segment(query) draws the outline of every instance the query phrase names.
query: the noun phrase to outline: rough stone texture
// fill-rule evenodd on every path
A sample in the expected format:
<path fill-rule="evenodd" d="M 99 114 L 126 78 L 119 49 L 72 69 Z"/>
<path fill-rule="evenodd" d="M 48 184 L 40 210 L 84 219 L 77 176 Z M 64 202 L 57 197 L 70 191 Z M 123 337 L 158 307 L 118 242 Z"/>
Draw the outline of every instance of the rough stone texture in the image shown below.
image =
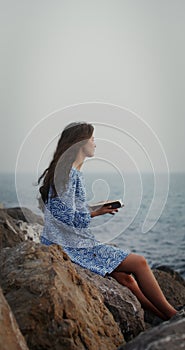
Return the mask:
<path fill-rule="evenodd" d="M 101 294 L 103 295 L 105 304 L 113 315 L 116 322 L 118 323 L 126 341 L 133 339 L 138 334 L 145 329 L 144 317 L 144 313 L 138 300 L 129 289 L 120 285 L 117 281 L 110 277 L 103 277 L 92 272 L 79 266 L 74 264 L 75 267 L 79 275 L 84 279 L 90 282 L 91 284 L 96 286 Z"/>
<path fill-rule="evenodd" d="M 123 337 L 119 328 L 112 315 L 103 303 L 103 298 L 95 287 L 89 284 L 78 275 L 68 257 L 59 246 L 55 245 L 49 247 L 31 242 L 23 242 L 13 248 L 6 248 L 1 251 L 0 258 L 0 275 L 1 285 L 7 300 L 13 311 L 23 335 L 24 335 L 30 350 L 44 350 L 48 349 L 57 350 L 86 350 L 84 349 L 93 350 L 114 350 L 124 342 Z"/>
<path fill-rule="evenodd" d="M 185 305 L 185 282 L 183 278 L 176 272 L 167 267 L 163 266 L 153 270 L 153 272 L 165 296 L 172 306 L 173 305 L 176 309 L 177 307 Z M 162 321 L 156 317 L 149 312 L 145 312 L 145 321 L 153 326 L 154 326 Z"/>
<path fill-rule="evenodd" d="M 164 322 L 158 326 L 151 329 L 142 333 L 138 336 L 132 341 L 128 343 L 124 346 L 119 347 L 119 350 L 177 350 L 185 348 L 185 310 L 178 313 L 178 315 L 173 317 L 170 321 Z"/>
<path fill-rule="evenodd" d="M 32 244 L 28 242 L 20 243 L 26 240 L 32 240 L 38 242 L 43 223 L 42 219 L 26 208 L 10 208 L 8 209 L 0 209 L 0 249 L 2 249 L 0 259 L 0 280 L 7 298 L 31 350 L 43 350 L 50 349 L 54 350 L 97 349 L 116 349 L 119 344 L 124 343 L 118 328 L 118 324 L 127 342 L 137 335 L 136 339 L 120 349 L 173 350 L 183 348 L 185 341 L 184 335 L 185 325 L 184 318 L 179 316 L 168 322 L 164 322 L 148 312 L 144 312 L 148 328 L 160 323 L 160 326 L 151 329 L 137 336 L 144 329 L 143 312 L 135 296 L 126 288 L 110 277 L 104 278 L 72 263 L 59 247 L 55 246 L 49 248 L 44 246 Z M 153 271 L 165 295 L 174 308 L 185 304 L 185 282 L 179 274 L 165 266 L 161 266 Z M 3 313 L 4 330 L 5 334 L 11 334 L 11 325 L 5 322 L 6 318 Z M 8 341 L 7 348 L 3 348 L 0 342 L 0 349 L 5 350 L 23 349 L 19 347 L 10 348 Z M 103 301 L 114 317 L 116 324 L 108 311 L 103 305 Z M 17 328 L 14 336 L 18 340 L 20 332 Z M 0 339 L 2 330 L 1 322 L 0 327 Z M 3 342 L 3 346 L 7 345 Z"/>
<path fill-rule="evenodd" d="M 30 240 L 36 242 L 36 243 L 40 243 L 40 236 L 43 230 L 43 226 L 37 223 L 30 224 L 30 223 L 25 222 L 21 220 L 18 220 L 16 223 L 19 228 L 24 235 L 25 240 Z"/>
<path fill-rule="evenodd" d="M 17 323 L 11 310 L 2 292 L 1 287 L 0 289 L 0 349 L 3 350 L 28 350 L 25 340 L 18 327 Z"/>
<path fill-rule="evenodd" d="M 41 225 L 43 225 L 43 218 L 40 216 L 34 213 L 29 209 L 24 207 L 13 207 L 15 208 L 11 208 L 3 209 L 7 214 L 16 220 L 21 220 L 32 224 L 37 223 Z"/>
<path fill-rule="evenodd" d="M 6 210 L 2 209 L 0 209 L 0 249 L 4 248 L 5 247 L 12 247 L 21 242 L 25 240 L 25 239 L 24 235 L 16 224 L 12 217 L 7 214 Z"/>
<path fill-rule="evenodd" d="M 167 266 L 163 265 L 160 265 L 162 266 L 158 266 L 155 270 L 154 268 L 154 274 L 156 270 L 156 274 L 158 270 L 161 271 L 167 272 L 167 273 L 171 275 L 171 278 L 172 276 L 174 280 L 179 282 L 183 285 L 185 286 L 185 281 L 181 275 L 177 272 Z"/>
<path fill-rule="evenodd" d="M 0 249 L 7 247 L 12 247 L 21 242 L 26 240 L 30 240 L 34 241 L 39 244 L 40 240 L 40 235 L 43 229 L 43 225 L 37 222 L 42 222 L 42 218 L 33 213 L 28 209 L 24 208 L 26 212 L 30 218 L 31 224 L 30 222 L 21 220 L 20 218 L 26 220 L 23 212 L 18 208 L 9 208 L 7 209 L 0 209 Z"/>
<path fill-rule="evenodd" d="M 169 271 L 170 272 L 159 270 L 153 270 L 153 272 L 163 292 L 168 300 L 174 307 L 185 304 L 185 283 L 184 281 L 179 274 L 174 272 L 174 274 L 173 274 Z"/>

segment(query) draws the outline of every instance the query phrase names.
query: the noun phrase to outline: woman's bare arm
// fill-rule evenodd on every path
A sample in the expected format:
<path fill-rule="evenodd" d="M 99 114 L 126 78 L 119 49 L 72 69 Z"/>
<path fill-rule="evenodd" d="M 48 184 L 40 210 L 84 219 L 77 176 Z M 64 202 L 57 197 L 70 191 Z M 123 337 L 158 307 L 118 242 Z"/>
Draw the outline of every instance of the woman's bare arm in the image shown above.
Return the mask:
<path fill-rule="evenodd" d="M 119 211 L 118 210 L 117 208 L 115 209 L 111 208 L 111 205 L 110 207 L 106 207 L 102 206 L 102 207 L 98 209 L 95 211 L 91 211 L 91 216 L 92 218 L 96 216 L 107 214 L 107 213 L 112 215 L 116 214 L 114 213 Z"/>

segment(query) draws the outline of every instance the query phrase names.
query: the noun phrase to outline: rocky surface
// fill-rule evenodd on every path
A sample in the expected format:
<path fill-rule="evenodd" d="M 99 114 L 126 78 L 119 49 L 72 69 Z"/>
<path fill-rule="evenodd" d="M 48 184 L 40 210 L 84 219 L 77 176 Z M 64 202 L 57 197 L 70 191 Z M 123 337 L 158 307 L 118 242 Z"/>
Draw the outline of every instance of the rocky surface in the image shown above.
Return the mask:
<path fill-rule="evenodd" d="M 138 336 L 132 341 L 126 344 L 119 347 L 119 350 L 177 350 L 185 348 L 185 310 L 183 310 L 176 316 L 175 316 L 169 321 L 161 323 L 160 325 L 142 333 Z"/>
<path fill-rule="evenodd" d="M 144 313 L 138 300 L 129 289 L 120 285 L 117 281 L 110 277 L 104 278 L 90 271 L 79 266 L 74 264 L 75 267 L 79 275 L 84 279 L 90 282 L 92 285 L 96 285 L 96 287 L 104 298 L 104 302 L 113 315 L 121 330 L 124 335 L 125 340 L 127 341 L 133 338 L 145 329 L 144 317 Z"/>
<path fill-rule="evenodd" d="M 21 208 L 10 208 L 8 209 L 0 209 L 0 249 L 7 247 L 12 247 L 21 242 L 26 240 L 30 240 L 34 241 L 38 244 L 40 241 L 40 235 L 43 229 L 43 222 L 42 218 L 32 212 L 31 210 L 24 208 L 24 211 L 21 211 Z M 27 221 L 29 217 L 31 222 L 26 221 L 25 214 L 27 218 Z"/>
<path fill-rule="evenodd" d="M 3 294 L 1 288 L 0 290 L 0 349 L 3 350 L 28 350 L 25 340 L 19 329 L 19 328 L 12 312 Z"/>
<path fill-rule="evenodd" d="M 13 248 L 6 248 L 1 251 L 0 260 L 1 269 L 0 274 L 1 286 L 8 302 L 13 311 L 21 331 L 25 337 L 30 350 L 44 349 L 61 350 L 90 349 L 109 350 L 117 349 L 118 346 L 124 342 L 123 337 L 119 328 L 112 315 L 103 303 L 103 298 L 96 288 L 81 278 L 77 273 L 69 258 L 62 250 L 59 246 L 55 245 L 49 247 L 31 242 L 23 242 Z"/>
<path fill-rule="evenodd" d="M 160 265 L 162 266 L 159 266 L 155 269 L 152 270 L 156 271 L 156 276 L 157 278 L 157 273 L 158 275 L 157 271 L 163 271 L 168 273 L 169 276 L 170 274 L 171 278 L 172 276 L 174 280 L 179 282 L 181 285 L 185 286 L 185 281 L 179 273 L 170 268 L 171 267 Z"/>
<path fill-rule="evenodd" d="M 24 241 L 25 239 L 24 233 L 20 230 L 14 219 L 10 216 L 8 214 L 5 209 L 0 209 L 0 249 L 4 248 L 5 247 L 13 247 L 17 244 Z"/>
<path fill-rule="evenodd" d="M 153 272 L 163 292 L 171 304 L 176 307 L 177 306 L 185 304 L 185 284 L 183 279 L 181 279 L 180 275 L 176 273 L 172 274 L 170 272 L 159 270 L 153 270 Z"/>
<path fill-rule="evenodd" d="M 40 236 L 43 230 L 43 226 L 37 223 L 30 223 L 32 224 L 22 221 L 23 220 L 18 220 L 17 223 L 16 223 L 19 228 L 21 232 L 22 233 L 23 233 L 25 241 L 26 240 L 30 240 L 36 242 L 36 243 L 40 243 Z"/>
<path fill-rule="evenodd" d="M 29 209 L 24 207 L 20 208 L 21 207 L 13 207 L 15 208 L 11 208 L 3 209 L 3 211 L 16 220 L 19 220 L 24 221 L 28 223 L 33 224 L 37 223 L 41 225 L 43 225 L 43 218 L 40 216 L 34 213 Z"/>
<path fill-rule="evenodd" d="M 100 350 L 117 349 L 121 343 L 120 349 L 151 350 L 174 350 L 183 348 L 185 342 L 184 332 L 185 326 L 184 313 L 181 313 L 168 322 L 164 322 L 148 312 L 143 313 L 140 304 L 132 293 L 127 288 L 122 286 L 111 277 L 104 278 L 72 263 L 60 247 L 55 245 L 48 247 L 34 243 L 39 241 L 39 237 L 43 227 L 43 220 L 28 209 L 12 208 L 8 209 L 0 209 L 0 283 L 3 289 L 4 295 L 16 318 L 20 331 L 17 325 L 13 327 L 15 331 L 14 340 L 19 339 L 21 335 L 20 330 L 25 338 L 18 346 L 28 344 L 29 350 L 45 350 L 50 349 L 55 350 L 96 349 Z M 161 266 L 153 271 L 166 297 L 173 306 L 177 307 L 185 304 L 185 282 L 179 274 L 165 266 Z M 5 339 L 12 332 L 11 324 L 6 321 L 9 313 L 11 320 L 12 314 L 7 304 L 8 313 L 2 313 L 2 301 L 1 303 L 0 338 Z M 0 349 L 5 350 L 12 350 L 9 342 L 4 349 L 1 345 L 6 346 L 6 342 L 1 342 Z M 23 348 L 14 346 L 15 350 Z M 128 343 L 124 341 L 122 334 Z M 3 329 L 2 319 L 5 327 Z"/>
<path fill-rule="evenodd" d="M 153 270 L 153 272 L 163 292 L 170 304 L 177 308 L 183 305 L 185 305 L 185 282 L 181 276 L 176 272 L 169 268 L 163 266 Z M 145 321 L 151 325 L 154 326 L 161 322 L 162 321 L 153 315 L 149 311 L 145 312 Z"/>

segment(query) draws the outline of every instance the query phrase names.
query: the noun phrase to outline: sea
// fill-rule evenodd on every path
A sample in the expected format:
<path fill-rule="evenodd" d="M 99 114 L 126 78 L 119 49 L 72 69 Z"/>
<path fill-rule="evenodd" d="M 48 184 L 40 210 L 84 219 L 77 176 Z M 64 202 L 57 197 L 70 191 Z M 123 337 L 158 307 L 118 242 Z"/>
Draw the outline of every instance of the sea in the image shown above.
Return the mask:
<path fill-rule="evenodd" d="M 125 174 L 124 176 L 116 173 L 83 173 L 86 186 L 87 200 L 89 204 L 96 203 L 102 200 L 110 200 L 121 199 L 125 205 L 115 215 L 107 214 L 93 218 L 91 222 L 91 228 L 97 239 L 104 243 L 115 245 L 122 249 L 129 249 L 131 252 L 144 255 L 151 267 L 154 268 L 162 265 L 171 268 L 180 273 L 183 278 L 185 278 L 185 173 L 170 173 L 169 177 L 165 174 L 158 174 L 157 183 L 155 182 L 156 178 L 152 173 L 134 174 Z M 0 199 L 1 207 L 15 207 L 19 206 L 28 208 L 39 215 L 43 216 L 38 206 L 38 198 L 39 194 L 36 175 L 25 173 L 18 174 L 7 173 L 0 173 Z"/>

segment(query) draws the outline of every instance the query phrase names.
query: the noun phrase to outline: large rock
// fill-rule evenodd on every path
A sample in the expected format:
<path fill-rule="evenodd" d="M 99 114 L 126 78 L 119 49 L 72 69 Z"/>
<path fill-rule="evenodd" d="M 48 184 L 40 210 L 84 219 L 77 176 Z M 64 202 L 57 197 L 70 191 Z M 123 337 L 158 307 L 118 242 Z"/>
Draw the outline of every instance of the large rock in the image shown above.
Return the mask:
<path fill-rule="evenodd" d="M 104 297 L 104 300 L 106 305 L 112 313 L 115 319 L 118 323 L 124 335 L 125 340 L 128 341 L 145 329 L 145 325 L 143 319 L 143 310 L 142 310 L 139 302 L 129 289 L 122 286 L 111 277 L 104 278 L 88 270 L 84 269 L 77 265 L 75 265 L 79 274 L 85 279 L 96 285 L 96 286 Z M 185 304 L 185 283 L 182 277 L 176 272 L 164 266 L 154 270 L 152 270 L 164 294 L 169 302 L 176 308 Z M 146 328 L 162 323 L 163 321 L 149 311 L 145 311 L 144 318 L 146 322 Z"/>
<path fill-rule="evenodd" d="M 7 214 L 16 220 L 19 220 L 24 221 L 28 223 L 34 224 L 37 223 L 41 225 L 43 225 L 43 218 L 40 216 L 34 213 L 29 209 L 24 207 L 13 207 L 11 208 L 3 209 Z"/>
<path fill-rule="evenodd" d="M 0 249 L 4 248 L 5 247 L 13 247 L 21 242 L 25 241 L 25 237 L 23 233 L 16 224 L 15 220 L 10 216 L 7 214 L 6 210 L 2 209 L 0 209 Z"/>
<path fill-rule="evenodd" d="M 37 223 L 28 223 L 24 221 L 20 220 L 19 219 L 16 223 L 19 228 L 24 235 L 25 240 L 29 240 L 33 241 L 37 243 L 40 243 L 40 237 L 43 230 L 43 226 Z"/>
<path fill-rule="evenodd" d="M 28 350 L 25 340 L 19 329 L 19 328 L 12 312 L 2 292 L 1 287 L 0 289 L 0 349 L 3 350 Z"/>
<path fill-rule="evenodd" d="M 138 336 L 132 341 L 126 344 L 126 346 L 121 346 L 118 350 L 148 350 L 146 349 L 155 350 L 177 350 L 181 349 L 185 347 L 185 310 L 179 313 L 179 315 L 173 317 L 170 321 L 164 322 L 158 326 L 151 329 L 142 333 Z"/>
<path fill-rule="evenodd" d="M 24 242 L 12 248 L 6 248 L 1 251 L 0 260 L 1 269 L 0 274 L 1 285 L 7 300 L 13 311 L 17 321 L 30 349 L 75 350 L 95 350 L 114 350 L 124 341 L 120 330 L 112 315 L 104 305 L 102 296 L 95 287 L 88 283 L 79 276 L 68 257 L 59 246 L 55 245 L 49 247 L 31 242 Z"/>
<path fill-rule="evenodd" d="M 103 295 L 105 304 L 112 313 L 122 332 L 126 341 L 133 339 L 138 334 L 145 329 L 144 317 L 144 313 L 138 300 L 129 289 L 119 284 L 117 281 L 110 277 L 102 277 L 90 271 L 79 266 L 74 264 L 75 267 L 80 276 L 87 281 L 96 286 L 101 294 Z"/>
<path fill-rule="evenodd" d="M 163 266 L 163 270 L 155 269 L 153 272 L 163 292 L 170 303 L 175 307 L 185 304 L 185 282 L 180 275 L 176 272 L 170 269 L 164 268 Z"/>
<path fill-rule="evenodd" d="M 160 265 L 155 269 L 154 270 L 155 273 L 155 270 L 157 275 L 157 271 L 162 271 L 166 272 L 171 275 L 171 278 L 172 276 L 174 280 L 179 282 L 185 286 L 185 281 L 181 275 L 177 272 L 169 267 L 164 265 Z"/>
<path fill-rule="evenodd" d="M 121 341 L 119 330 L 111 318 L 106 325 L 106 329 L 99 323 L 101 316 L 92 314 L 92 321 L 96 320 L 94 328 L 91 318 L 91 309 L 94 303 L 91 299 L 90 306 L 86 299 L 93 298 L 94 284 L 98 290 L 95 294 L 103 306 L 103 301 L 114 317 L 127 342 L 144 330 L 143 311 L 139 303 L 135 297 L 127 288 L 120 285 L 110 277 L 104 278 L 70 262 L 66 255 L 54 246 L 50 248 L 27 244 L 20 245 L 18 244 L 26 239 L 39 242 L 39 236 L 44 223 L 35 214 L 25 208 L 23 212 L 21 208 L 0 209 L 0 248 L 18 246 L 14 249 L 3 249 L 0 262 L 4 264 L 0 273 L 1 282 L 7 297 L 15 313 L 22 330 L 28 340 L 31 349 L 62 349 L 109 349 L 107 343 L 114 344 L 109 347 L 114 350 Z M 179 274 L 163 265 L 153 271 L 165 295 L 171 304 L 176 307 L 185 304 L 185 282 Z M 153 344 L 157 344 L 155 349 L 164 349 L 163 344 L 169 341 L 162 338 L 158 342 L 157 337 L 163 337 L 161 332 L 154 334 L 150 349 L 154 349 Z M 148 326 L 154 326 L 159 323 L 164 327 L 162 321 L 149 312 L 145 312 L 145 319 Z M 143 344 L 133 342 L 134 349 L 147 349 L 144 345 L 148 338 L 144 338 Z M 182 338 L 181 333 L 177 333 L 177 337 L 182 348 Z M 170 330 L 176 334 L 179 323 Z M 75 296 L 80 295 L 80 300 L 73 298 L 72 291 L 73 287 Z M 119 335 L 115 336 L 118 342 L 113 342 L 114 332 Z M 60 318 L 59 316 L 60 300 L 62 305 Z M 87 322 L 81 322 L 82 317 L 86 317 Z M 79 284 L 81 293 L 86 294 L 82 297 L 79 293 Z M 82 308 L 82 299 L 86 306 Z M 76 310 L 74 318 L 73 314 L 72 309 Z M 84 290 L 88 289 L 88 297 Z M 75 268 L 82 279 L 76 274 Z M 65 278 L 63 282 L 61 272 Z M 86 284 L 84 281 L 88 281 L 88 288 Z M 184 328 L 184 320 L 181 324 Z M 56 292 L 52 295 L 54 288 Z M 91 336 L 93 340 L 89 343 Z M 168 340 L 170 335 L 166 335 Z M 82 311 L 77 312 L 78 308 Z M 13 267 L 15 264 L 15 272 Z"/>
<path fill-rule="evenodd" d="M 156 269 L 154 269 L 153 272 L 166 298 L 172 306 L 178 309 L 180 307 L 184 305 L 185 305 L 185 282 L 181 276 L 177 272 L 167 267 L 163 266 Z M 161 321 L 160 319 L 154 316 L 154 315 L 147 311 L 145 311 L 145 321 L 151 325 L 154 326 L 160 323 Z"/>
<path fill-rule="evenodd" d="M 0 249 L 7 247 L 12 247 L 21 242 L 28 240 L 34 241 L 39 244 L 40 240 L 40 236 L 44 226 L 39 223 L 42 223 L 42 218 L 35 214 L 31 210 L 24 208 L 27 212 L 22 212 L 20 208 L 9 208 L 7 209 L 0 209 Z M 28 214 L 31 222 L 26 221 L 24 213 Z"/>

